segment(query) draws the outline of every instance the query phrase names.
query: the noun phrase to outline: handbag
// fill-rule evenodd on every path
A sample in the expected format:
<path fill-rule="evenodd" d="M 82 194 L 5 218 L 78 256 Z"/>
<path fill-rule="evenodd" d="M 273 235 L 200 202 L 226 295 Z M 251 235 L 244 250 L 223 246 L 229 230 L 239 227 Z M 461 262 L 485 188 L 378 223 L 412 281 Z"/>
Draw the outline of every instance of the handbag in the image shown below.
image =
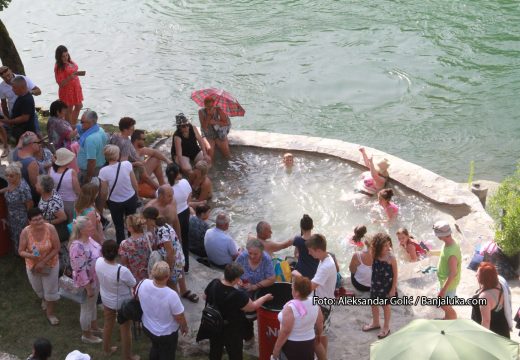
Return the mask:
<path fill-rule="evenodd" d="M 87 300 L 87 294 L 85 288 L 79 288 L 75 286 L 73 279 L 63 274 L 59 279 L 59 294 L 60 296 L 68 299 L 80 304 L 84 304 Z"/>
<path fill-rule="evenodd" d="M 138 292 L 141 285 L 144 280 L 142 280 L 137 286 L 134 296 L 132 298 L 123 300 L 120 307 L 119 312 L 121 313 L 120 317 L 122 321 L 122 319 L 136 321 L 141 321 L 143 313 L 142 308 L 140 302 L 138 298 Z"/>
<path fill-rule="evenodd" d="M 147 242 L 150 252 L 150 254 L 147 267 L 147 273 L 150 275 L 152 271 L 153 267 L 157 262 L 165 260 L 164 256 L 162 255 L 160 251 L 152 249 L 152 245 L 151 245 L 149 236 L 147 236 Z"/>
<path fill-rule="evenodd" d="M 199 328 L 196 339 L 197 343 L 198 342 L 205 339 L 210 339 L 222 333 L 224 329 L 224 327 L 228 322 L 224 320 L 216 304 L 216 302 L 212 304 L 208 301 L 209 297 L 207 297 L 205 306 L 202 312 L 201 320 Z M 213 284 L 211 289 L 212 295 L 211 297 L 214 302 L 216 299 L 216 285 L 215 281 L 220 281 L 218 280 L 213 280 Z"/>

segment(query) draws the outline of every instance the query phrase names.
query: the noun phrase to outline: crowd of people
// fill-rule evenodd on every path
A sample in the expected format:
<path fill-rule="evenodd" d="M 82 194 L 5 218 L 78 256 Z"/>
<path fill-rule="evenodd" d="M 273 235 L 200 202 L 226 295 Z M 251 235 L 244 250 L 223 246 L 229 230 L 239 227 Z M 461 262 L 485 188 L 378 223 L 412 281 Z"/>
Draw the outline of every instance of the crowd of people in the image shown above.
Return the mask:
<path fill-rule="evenodd" d="M 217 306 L 224 320 L 224 331 L 210 338 L 210 359 L 221 359 L 225 347 L 230 359 L 242 359 L 243 348 L 254 345 L 254 324 L 257 309 L 274 297 L 269 293 L 255 299 L 255 293 L 274 284 L 277 278 L 275 252 L 294 246 L 296 260 L 292 274 L 292 297 L 279 314 L 281 328 L 272 355 L 275 360 L 283 355 L 288 359 L 327 359 L 328 337 L 334 306 L 315 304 L 313 297 L 333 299 L 343 287 L 337 260 L 328 250 L 325 236 L 313 232 L 314 224 L 310 215 L 303 215 L 300 224 L 301 233 L 288 241 L 273 242 L 271 224 L 261 220 L 243 250 L 229 234 L 230 218 L 225 212 L 216 213 L 214 228 L 207 223 L 211 212 L 212 182 L 208 174 L 217 148 L 224 157 L 231 157 L 227 136 L 231 123 L 224 111 L 215 105 L 215 99 L 208 96 L 199 112 L 200 132 L 182 112 L 176 118 L 170 158 L 156 150 L 145 146 L 145 131 L 135 129 L 136 121 L 129 116 L 119 119 L 119 132 L 109 135 L 98 123 L 98 113 L 86 108 L 80 116 L 83 99 L 80 77 L 85 75 L 72 60 L 66 46 L 56 48 L 55 78 L 59 88 L 59 99 L 50 104 L 50 116 L 47 123 L 47 142 L 41 137 L 33 97 L 42 92 L 28 77 L 14 74 L 7 66 L 0 67 L 2 112 L 0 138 L 7 154 L 9 136 L 16 144 L 10 164 L 5 170 L 8 186 L 1 190 L 7 202 L 9 230 L 14 252 L 25 260 L 27 276 L 51 326 L 60 324 L 55 311 L 65 276 L 79 290 L 81 340 L 89 344 L 101 344 L 106 355 L 119 351 L 110 341 L 117 320 L 121 337 L 121 357 L 126 360 L 135 360 L 140 357 L 132 353 L 131 321 L 123 316 L 120 310 L 123 302 L 134 297 L 139 299 L 143 311 L 142 328 L 151 341 L 150 359 L 174 359 L 179 335 L 189 331 L 182 300 L 198 303 L 199 295 L 189 289 L 190 252 L 204 259 L 209 266 L 223 270 L 223 278 L 211 280 L 204 291 L 204 300 Z M 374 298 L 387 299 L 398 296 L 398 265 L 390 236 L 382 232 L 368 236 L 366 226 L 359 225 L 348 242 L 356 249 L 349 266 L 353 288 Z M 474 310 L 482 325 L 508 337 L 510 326 L 504 319 L 510 302 L 507 285 L 501 282 L 492 264 L 483 263 L 477 274 L 481 288 L 476 296 L 488 299 L 488 305 Z M 449 222 L 441 221 L 434 224 L 434 233 L 443 244 L 438 265 L 439 297 L 455 297 L 461 274 L 461 250 L 451 233 Z M 393 190 L 388 187 L 389 162 L 385 159 L 376 164 L 363 148 L 359 148 L 367 169 L 357 189 L 358 195 L 371 199 L 376 197 L 390 222 L 399 215 L 399 207 L 392 202 Z M 429 249 L 402 228 L 397 231 L 398 242 L 408 261 L 417 261 L 428 254 Z M 387 303 L 383 308 L 384 323 L 381 327 L 378 306 L 372 306 L 372 320 L 361 331 L 379 330 L 378 339 L 390 335 L 391 306 Z M 97 306 L 99 293 L 103 307 L 103 329 L 98 325 Z M 444 319 L 455 319 L 457 315 L 452 306 L 443 306 Z M 49 347 L 36 343 L 34 356 L 50 353 Z M 289 168 L 295 163 L 293 154 L 284 154 L 283 163 Z M 112 221 L 115 231 L 114 240 L 105 235 Z"/>

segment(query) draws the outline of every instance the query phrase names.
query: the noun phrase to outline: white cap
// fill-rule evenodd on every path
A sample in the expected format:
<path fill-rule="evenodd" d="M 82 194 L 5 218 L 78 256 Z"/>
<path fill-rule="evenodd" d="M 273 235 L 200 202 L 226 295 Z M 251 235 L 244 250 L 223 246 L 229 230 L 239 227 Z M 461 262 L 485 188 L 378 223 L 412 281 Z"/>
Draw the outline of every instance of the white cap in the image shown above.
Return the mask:
<path fill-rule="evenodd" d="M 81 353 L 80 351 L 76 350 L 74 350 L 66 356 L 65 360 L 91 360 L 91 357 L 87 354 Z"/>

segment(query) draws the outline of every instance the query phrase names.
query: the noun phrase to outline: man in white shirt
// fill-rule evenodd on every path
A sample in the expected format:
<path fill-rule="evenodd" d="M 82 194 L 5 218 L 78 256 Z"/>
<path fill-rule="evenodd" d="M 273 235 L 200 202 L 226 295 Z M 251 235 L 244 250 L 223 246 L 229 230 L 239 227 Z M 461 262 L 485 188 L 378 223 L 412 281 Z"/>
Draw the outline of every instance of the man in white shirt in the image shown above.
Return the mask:
<path fill-rule="evenodd" d="M 0 69 L 0 76 L 4 81 L 0 85 L 0 93 L 1 109 L 2 113 L 5 117 L 10 118 L 12 109 L 17 98 L 17 96 L 12 89 L 12 82 L 17 76 L 21 76 L 26 80 L 27 88 L 31 94 L 31 95 L 36 96 L 41 95 L 41 91 L 39 87 L 35 85 L 33 81 L 29 77 L 21 75 L 14 74 L 10 68 L 6 66 L 2 66 Z M 37 117 L 36 115 L 35 122 L 35 127 L 38 133 L 39 131 L 39 126 Z"/>
<path fill-rule="evenodd" d="M 335 263 L 332 257 L 327 251 L 327 243 L 325 237 L 320 234 L 313 234 L 306 244 L 310 255 L 320 261 L 315 274 L 311 281 L 315 296 L 322 298 L 335 299 L 334 293 L 337 276 L 337 272 Z M 332 310 L 332 306 L 320 306 L 324 319 L 323 335 L 316 334 L 315 352 L 319 359 L 327 359 L 327 350 L 328 340 L 326 334 L 330 325 Z M 302 276 L 298 271 L 293 271 L 294 276 Z"/>
<path fill-rule="evenodd" d="M 229 218 L 225 213 L 221 212 L 216 216 L 216 227 L 208 230 L 207 231 L 204 238 L 204 246 L 210 262 L 216 266 L 223 269 L 228 264 L 233 262 L 239 254 L 238 248 L 235 242 L 226 232 L 229 228 Z"/>

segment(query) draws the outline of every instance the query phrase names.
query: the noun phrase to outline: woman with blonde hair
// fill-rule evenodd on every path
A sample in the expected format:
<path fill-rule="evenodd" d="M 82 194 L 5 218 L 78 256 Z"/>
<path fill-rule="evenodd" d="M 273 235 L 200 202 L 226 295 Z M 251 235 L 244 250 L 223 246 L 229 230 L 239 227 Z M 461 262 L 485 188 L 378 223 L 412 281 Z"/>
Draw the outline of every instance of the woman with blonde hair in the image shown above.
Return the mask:
<path fill-rule="evenodd" d="M 362 155 L 365 166 L 369 168 L 369 171 L 364 172 L 362 175 L 362 182 L 358 185 L 356 190 L 357 192 L 368 196 L 372 196 L 376 194 L 385 187 L 387 181 L 389 177 L 388 169 L 390 165 L 387 159 L 384 159 L 378 162 L 377 165 L 374 165 L 373 157 L 369 158 L 363 146 L 358 149 Z"/>
<path fill-rule="evenodd" d="M 138 186 L 132 165 L 129 161 L 119 161 L 120 155 L 120 148 L 114 145 L 106 145 L 104 148 L 104 155 L 109 165 L 102 168 L 99 173 L 99 178 L 101 182 L 100 189 L 100 196 L 102 200 L 107 202 L 116 231 L 116 238 L 119 245 L 125 238 L 124 225 L 125 216 L 135 214 L 138 206 Z"/>
<path fill-rule="evenodd" d="M 104 240 L 103 227 L 101 223 L 101 218 L 96 208 L 95 203 L 98 193 L 99 186 L 91 182 L 85 184 L 81 187 L 80 192 L 76 201 L 73 216 L 74 220 L 78 216 L 85 216 L 91 220 L 94 225 L 95 229 L 93 237 L 97 242 L 101 244 Z M 72 224 L 69 224 L 69 229 L 72 233 Z"/>
<path fill-rule="evenodd" d="M 209 177 L 207 176 L 209 167 L 208 163 L 204 160 L 200 160 L 195 164 L 195 168 L 191 173 L 189 179 L 190 184 L 192 188 L 193 201 L 197 201 L 201 202 L 205 200 L 208 201 L 212 196 L 212 183 Z M 195 207 L 191 202 L 190 206 Z M 201 203 L 196 205 L 202 205 Z"/>
<path fill-rule="evenodd" d="M 159 261 L 153 266 L 151 275 L 153 280 L 147 279 L 142 282 L 139 288 L 138 296 L 143 312 L 142 320 L 144 333 L 150 338 L 152 345 L 149 355 L 150 360 L 175 359 L 175 355 L 178 341 L 178 335 L 179 329 L 184 336 L 188 333 L 188 326 L 184 314 L 184 308 L 177 293 L 168 287 L 167 284 L 170 277 L 170 266 L 164 261 Z"/>
<path fill-rule="evenodd" d="M 95 232 L 95 228 L 90 219 L 84 216 L 79 216 L 74 223 L 72 233 L 69 242 L 69 251 L 72 270 L 72 278 L 76 287 L 85 289 L 87 295 L 87 299 L 85 303 L 81 304 L 80 319 L 81 328 L 83 333 L 81 339 L 85 343 L 92 344 L 101 343 L 102 339 L 94 335 L 93 333 L 102 334 L 102 330 L 99 329 L 97 323 L 97 308 L 96 304 L 99 291 L 99 283 L 96 274 L 95 264 L 97 259 L 101 256 L 101 246 L 92 237 Z"/>
<path fill-rule="evenodd" d="M 130 234 L 130 237 L 122 241 L 118 251 L 121 264 L 129 268 L 129 269 L 138 282 L 144 279 L 148 278 L 148 263 L 151 245 L 148 238 L 145 234 L 145 230 L 146 220 L 140 215 L 134 215 L 127 216 L 126 223 L 127 229 Z"/>
<path fill-rule="evenodd" d="M 0 194 L 4 194 L 7 207 L 7 218 L 10 236 L 15 254 L 18 254 L 18 249 L 20 234 L 28 222 L 27 214 L 27 210 L 34 206 L 30 188 L 26 181 L 22 177 L 21 164 L 17 162 L 9 164 L 5 170 L 8 186 L 0 190 Z"/>

